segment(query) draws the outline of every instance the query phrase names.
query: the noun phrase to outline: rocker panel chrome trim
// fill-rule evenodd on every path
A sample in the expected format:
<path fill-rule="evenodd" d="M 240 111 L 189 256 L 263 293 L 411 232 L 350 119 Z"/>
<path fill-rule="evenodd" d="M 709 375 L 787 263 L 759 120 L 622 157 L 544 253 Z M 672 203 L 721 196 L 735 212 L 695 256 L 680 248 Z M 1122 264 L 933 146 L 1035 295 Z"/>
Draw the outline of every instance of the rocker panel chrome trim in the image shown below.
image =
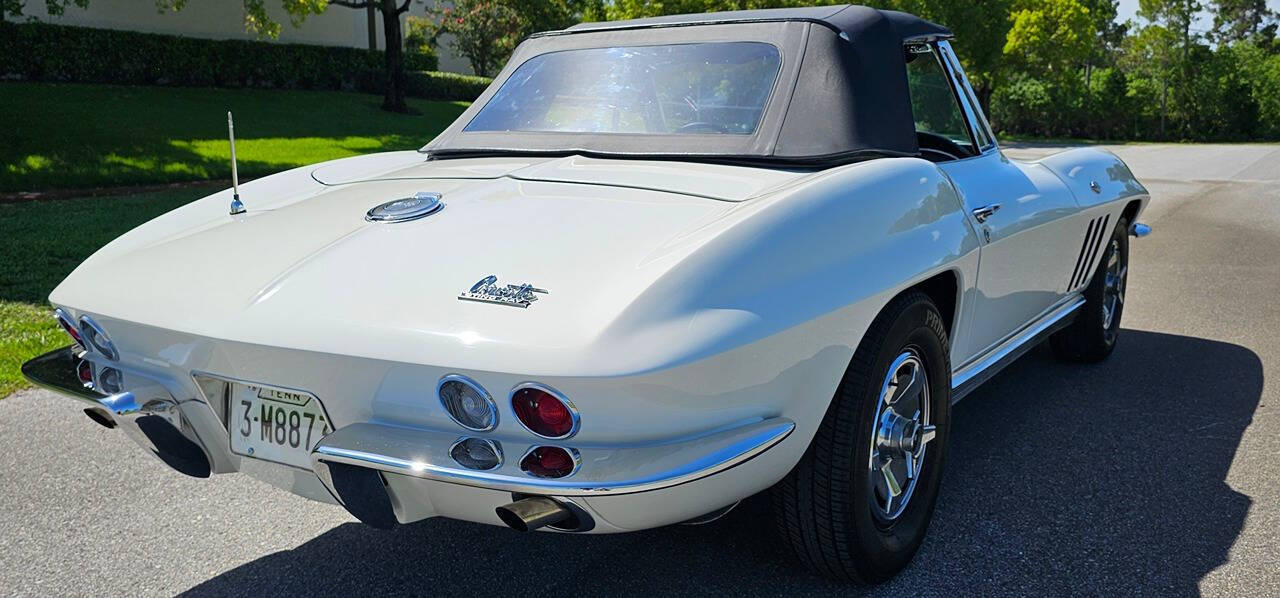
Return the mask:
<path fill-rule="evenodd" d="M 1077 295 L 1052 311 L 1035 323 L 1029 326 L 992 350 L 988 354 L 952 373 L 952 388 L 951 401 L 953 405 L 1053 333 L 1070 324 L 1077 311 L 1086 302 L 1082 296 Z"/>

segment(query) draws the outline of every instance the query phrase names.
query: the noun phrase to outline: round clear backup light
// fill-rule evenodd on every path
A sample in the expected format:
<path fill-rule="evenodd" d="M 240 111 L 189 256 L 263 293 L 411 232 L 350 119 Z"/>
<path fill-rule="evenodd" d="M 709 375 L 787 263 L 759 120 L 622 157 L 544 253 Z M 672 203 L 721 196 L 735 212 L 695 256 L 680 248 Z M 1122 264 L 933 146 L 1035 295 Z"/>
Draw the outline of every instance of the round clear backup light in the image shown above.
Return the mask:
<path fill-rule="evenodd" d="M 106 334 L 106 333 L 97 323 L 87 316 L 81 316 L 80 321 L 80 330 L 82 337 L 88 346 L 96 350 L 108 359 L 114 361 L 118 359 L 119 355 L 115 346 Z"/>
<path fill-rule="evenodd" d="M 491 396 L 476 382 L 464 376 L 454 374 L 446 376 L 439 381 L 437 388 L 437 394 L 441 404 L 453 420 L 461 426 L 472 431 L 485 432 L 493 430 L 498 424 L 498 415 L 496 405 Z"/>
<path fill-rule="evenodd" d="M 486 439 L 467 437 L 459 440 L 450 448 L 450 455 L 456 462 L 468 469 L 485 471 L 497 468 L 502 463 L 502 452 L 499 444 Z"/>
<path fill-rule="evenodd" d="M 101 391 L 108 394 L 116 394 L 121 392 L 123 384 L 121 371 L 115 368 L 107 367 L 101 370 L 98 377 L 98 386 Z"/>

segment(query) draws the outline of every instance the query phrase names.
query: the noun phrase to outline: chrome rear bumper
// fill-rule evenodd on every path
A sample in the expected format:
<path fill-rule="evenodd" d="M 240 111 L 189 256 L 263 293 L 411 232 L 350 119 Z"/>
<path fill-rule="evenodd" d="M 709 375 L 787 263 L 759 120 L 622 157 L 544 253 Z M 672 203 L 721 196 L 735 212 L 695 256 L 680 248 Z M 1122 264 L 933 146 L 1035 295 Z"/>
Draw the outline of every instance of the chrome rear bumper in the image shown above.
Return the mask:
<path fill-rule="evenodd" d="M 74 345 L 52 351 L 26 362 L 21 369 L 24 376 L 34 384 L 74 398 L 81 402 L 90 418 L 105 426 L 118 428 L 146 450 L 177 471 L 195 477 L 208 477 L 212 471 L 211 460 L 196 436 L 182 416 L 176 400 L 160 385 L 146 385 L 110 395 L 98 392 L 81 381 L 76 373 L 83 354 Z"/>
<path fill-rule="evenodd" d="M 457 434 L 426 431 L 387 425 L 363 423 L 346 426 L 325 437 L 311 454 L 314 468 L 326 485 L 334 488 L 325 471 L 327 463 L 341 463 L 391 474 L 524 494 L 553 494 L 557 496 L 597 496 L 638 493 L 671 487 L 706 477 L 744 463 L 785 439 L 795 429 L 795 424 L 786 418 L 773 418 L 684 442 L 638 447 L 577 449 L 584 465 L 569 477 L 557 479 L 535 478 L 522 472 L 516 459 L 508 459 L 494 471 L 476 471 L 458 467 L 449 454 L 450 447 L 459 439 Z"/>
<path fill-rule="evenodd" d="M 357 518 L 374 527 L 388 528 L 405 519 L 403 506 L 413 500 L 403 494 L 421 486 L 413 482 L 443 483 L 505 493 L 509 498 L 547 496 L 584 514 L 576 519 L 585 522 L 592 520 L 581 507 L 598 498 L 597 506 L 610 504 L 606 499 L 670 489 L 708 478 L 749 461 L 781 442 L 795 429 L 794 421 L 776 417 L 685 441 L 646 446 L 575 448 L 582 465 L 568 477 L 553 479 L 533 477 L 521 470 L 518 457 L 531 447 L 508 444 L 513 456 L 489 472 L 461 468 L 448 452 L 459 439 L 457 434 L 364 422 L 346 426 L 326 436 L 312 452 L 313 469 L 332 494 Z M 715 493 L 702 493 L 701 500 L 716 501 Z M 685 501 L 679 494 L 663 496 L 665 500 Z"/>
<path fill-rule="evenodd" d="M 205 478 L 212 472 L 242 471 L 315 500 L 335 500 L 362 521 L 383 528 L 436 515 L 501 524 L 493 509 L 518 497 L 549 496 L 581 513 L 583 521 L 592 521 L 591 511 L 617 519 L 631 513 L 647 514 L 619 525 L 600 520 L 597 531 L 626 531 L 682 521 L 728 505 L 773 483 L 768 477 L 787 468 L 778 464 L 788 458 L 769 450 L 785 440 L 797 427 L 792 420 L 780 417 L 753 420 L 703 435 L 639 445 L 610 446 L 576 445 L 507 436 L 488 438 L 505 458 L 492 471 L 466 469 L 450 453 L 465 434 L 378 422 L 351 423 L 324 436 L 311 452 L 311 471 L 230 454 L 226 426 L 226 379 L 203 374 L 195 375 L 197 396 L 180 401 L 148 372 L 126 373 L 126 391 L 107 395 L 81 382 L 76 370 L 87 355 L 72 345 L 40 356 L 24 364 L 21 371 L 33 383 L 76 399 L 95 422 L 122 430 L 143 448 L 180 473 Z M 580 458 L 580 466 L 566 477 L 553 479 L 532 477 L 520 468 L 520 459 L 535 446 L 564 445 Z M 716 475 L 741 466 L 737 475 Z"/>

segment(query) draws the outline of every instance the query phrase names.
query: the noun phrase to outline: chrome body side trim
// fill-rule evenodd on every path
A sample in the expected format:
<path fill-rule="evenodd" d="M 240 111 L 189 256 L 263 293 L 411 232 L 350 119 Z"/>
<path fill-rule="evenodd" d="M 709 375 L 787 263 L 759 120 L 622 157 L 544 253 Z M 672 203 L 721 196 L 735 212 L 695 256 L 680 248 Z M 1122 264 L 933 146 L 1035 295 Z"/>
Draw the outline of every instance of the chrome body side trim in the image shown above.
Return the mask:
<path fill-rule="evenodd" d="M 569 478 L 533 478 L 520 471 L 518 462 L 509 461 L 492 471 L 468 470 L 455 466 L 447 451 L 453 443 L 455 435 L 382 424 L 363 423 L 346 426 L 324 438 L 312 454 L 313 467 L 323 483 L 333 491 L 327 463 L 351 465 L 393 474 L 454 484 L 526 494 L 565 496 L 596 496 L 628 494 L 657 490 L 691 482 L 726 470 L 746 462 L 781 442 L 795 429 L 795 423 L 786 418 L 772 418 L 679 443 L 636 447 L 578 449 L 582 464 Z"/>
<path fill-rule="evenodd" d="M 1081 295 L 1074 295 L 1049 312 L 1037 321 L 1029 325 L 992 349 L 985 355 L 960 368 L 952 373 L 952 390 L 951 403 L 955 404 L 975 389 L 1050 335 L 1071 323 L 1078 309 L 1086 302 Z"/>

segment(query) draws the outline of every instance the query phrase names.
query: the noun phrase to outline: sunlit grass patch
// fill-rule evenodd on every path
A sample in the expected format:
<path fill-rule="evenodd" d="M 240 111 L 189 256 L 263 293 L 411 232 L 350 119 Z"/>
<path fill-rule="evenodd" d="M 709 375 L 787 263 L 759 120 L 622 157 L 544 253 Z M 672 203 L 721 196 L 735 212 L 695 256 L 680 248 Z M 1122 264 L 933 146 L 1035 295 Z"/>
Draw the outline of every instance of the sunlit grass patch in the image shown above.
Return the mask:
<path fill-rule="evenodd" d="M 89 255 L 119 235 L 152 218 L 212 192 L 213 188 L 195 188 L 136 195 L 9 204 L 0 204 L 0 299 L 0 398 L 25 385 L 20 373 L 21 362 L 70 342 L 51 317 L 52 309 L 45 300 L 55 286 Z"/>
<path fill-rule="evenodd" d="M 311 163 L 365 153 L 420 148 L 465 110 L 467 103 L 408 100 L 415 115 L 392 114 L 379 109 L 380 97 L 353 93 L 307 91 L 206 89 L 0 82 L 0 103 L 13 118 L 0 129 L 0 191 L 36 191 L 54 188 L 89 188 L 229 178 L 229 146 L 226 139 L 226 111 L 234 111 L 240 174 L 248 179 Z"/>
<path fill-rule="evenodd" d="M 20 373 L 20 366 L 26 359 L 70 343 L 52 317 L 50 309 L 44 305 L 4 301 L 0 301 L 0 399 L 26 385 Z"/>
<path fill-rule="evenodd" d="M 421 145 L 414 139 L 398 135 L 375 136 L 268 138 L 237 139 L 237 158 L 252 163 L 257 167 L 280 170 L 323 161 L 386 150 L 386 148 L 415 149 Z M 205 163 L 228 163 L 231 158 L 227 139 L 201 139 L 197 140 L 174 140 L 170 142 L 175 149 L 197 155 Z"/>

